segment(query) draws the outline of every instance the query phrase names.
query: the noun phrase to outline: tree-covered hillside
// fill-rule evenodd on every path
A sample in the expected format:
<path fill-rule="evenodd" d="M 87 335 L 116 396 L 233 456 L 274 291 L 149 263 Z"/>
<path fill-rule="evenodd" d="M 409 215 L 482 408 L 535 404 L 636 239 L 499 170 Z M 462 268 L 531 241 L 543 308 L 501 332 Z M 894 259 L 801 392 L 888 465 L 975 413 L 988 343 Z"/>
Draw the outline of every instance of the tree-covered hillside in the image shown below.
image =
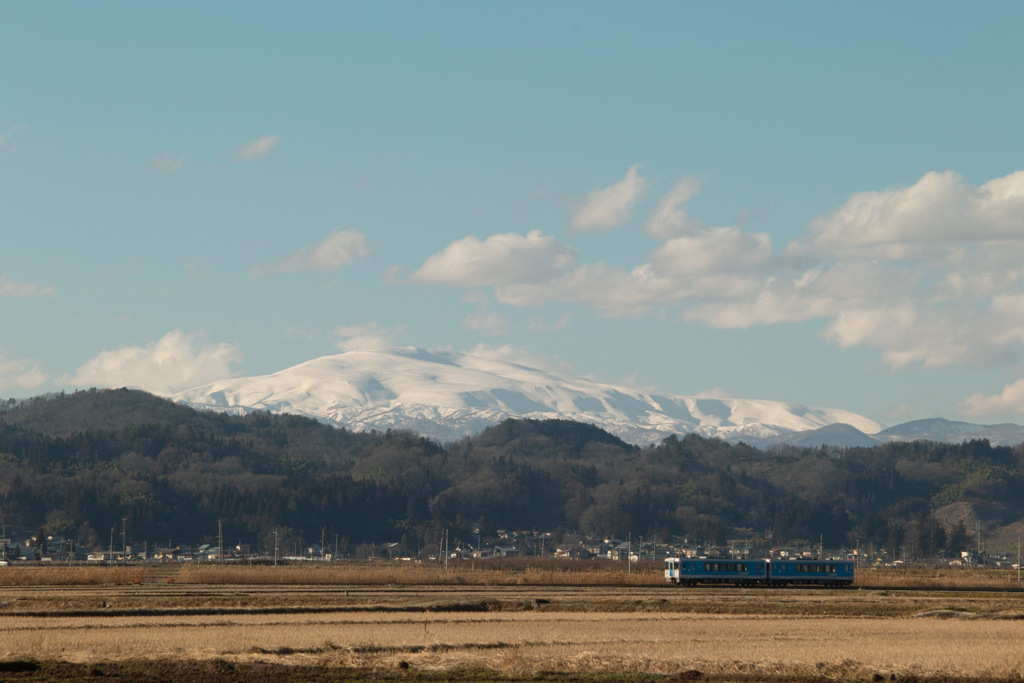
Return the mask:
<path fill-rule="evenodd" d="M 352 547 L 365 542 L 401 542 L 409 552 L 435 542 L 444 527 L 467 541 L 477 525 L 485 536 L 497 529 L 571 530 L 622 537 L 629 533 L 651 539 L 684 536 L 694 542 L 719 543 L 734 537 L 760 537 L 777 546 L 798 539 L 822 540 L 830 547 L 869 542 L 914 556 L 961 549 L 969 540 L 961 511 L 970 510 L 993 529 L 1020 519 L 1021 464 L 1024 448 L 993 448 L 984 440 L 955 445 L 926 442 L 898 443 L 867 449 L 781 449 L 769 452 L 690 435 L 638 449 L 590 425 L 561 421 L 509 421 L 447 446 L 403 432 L 352 433 L 299 417 L 256 414 L 241 417 L 195 411 L 137 391 L 121 390 L 61 394 L 5 403 L 0 411 L 0 517 L 7 524 L 74 537 L 85 545 L 103 543 L 108 529 L 128 527 L 130 539 L 198 541 L 213 536 L 221 519 L 225 538 L 267 548 L 276 528 L 282 541 L 336 534 Z"/>

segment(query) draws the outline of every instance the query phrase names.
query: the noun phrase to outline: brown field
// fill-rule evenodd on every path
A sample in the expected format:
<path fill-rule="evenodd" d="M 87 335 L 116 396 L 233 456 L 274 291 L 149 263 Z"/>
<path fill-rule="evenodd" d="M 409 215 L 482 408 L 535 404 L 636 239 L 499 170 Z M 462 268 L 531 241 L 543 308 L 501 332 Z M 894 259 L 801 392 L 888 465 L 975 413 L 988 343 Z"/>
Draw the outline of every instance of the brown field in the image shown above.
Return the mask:
<path fill-rule="evenodd" d="M 482 571 L 464 567 L 430 583 L 435 568 L 352 565 L 348 567 L 188 567 L 155 570 L 126 567 L 0 567 L 0 680 L 148 679 L 217 678 L 223 680 L 578 680 L 822 681 L 827 680 L 1024 680 L 1024 595 L 1007 576 L 992 574 L 975 588 L 949 589 L 945 582 L 962 577 L 893 575 L 885 579 L 886 590 L 679 588 L 662 585 L 657 572 L 614 578 L 614 572 L 569 571 L 540 567 Z M 916 586 L 900 590 L 897 578 Z"/>
<path fill-rule="evenodd" d="M 441 565 L 430 563 L 367 563 L 355 562 L 284 564 L 279 566 L 235 564 L 170 564 L 114 566 L 46 565 L 0 567 L 0 586 L 140 584 L 171 580 L 178 583 L 246 585 L 488 585 L 615 586 L 660 586 L 664 584 L 662 563 L 649 561 L 634 564 L 629 574 L 622 563 L 615 564 L 601 560 L 593 561 L 510 559 L 453 562 L 447 570 Z M 885 569 L 863 568 L 857 570 L 855 588 L 982 590 L 1014 590 L 1022 588 L 1016 570 L 1002 569 L 974 570 L 952 569 Z"/>

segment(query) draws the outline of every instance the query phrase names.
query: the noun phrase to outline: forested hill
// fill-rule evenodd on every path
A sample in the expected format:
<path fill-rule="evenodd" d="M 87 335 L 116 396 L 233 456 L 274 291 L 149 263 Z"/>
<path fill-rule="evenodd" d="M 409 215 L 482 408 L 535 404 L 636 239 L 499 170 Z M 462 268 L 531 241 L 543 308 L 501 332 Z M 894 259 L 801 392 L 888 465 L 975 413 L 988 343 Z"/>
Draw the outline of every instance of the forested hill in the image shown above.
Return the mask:
<path fill-rule="evenodd" d="M 562 421 L 509 421 L 447 446 L 404 432 L 352 433 L 298 417 L 258 413 L 240 417 L 189 409 L 138 391 L 105 389 L 6 402 L 0 408 L 0 517 L 6 524 L 74 537 L 85 545 L 104 544 L 107 530 L 127 522 L 129 539 L 198 542 L 216 535 L 216 520 L 222 520 L 225 538 L 266 548 L 277 528 L 282 544 L 295 538 L 318 539 L 322 530 L 348 540 L 350 549 L 364 542 L 401 542 L 409 553 L 436 540 L 442 527 L 467 541 L 478 524 L 484 537 L 498 529 L 568 530 L 622 537 L 629 533 L 663 541 L 676 534 L 705 544 L 754 535 L 779 546 L 795 539 L 821 539 L 831 547 L 870 542 L 912 555 L 958 550 L 969 542 L 966 533 L 980 520 L 990 535 L 1020 520 L 1021 466 L 1024 448 L 991 447 L 986 440 L 953 445 L 928 442 L 896 443 L 864 449 L 802 449 L 787 447 L 769 452 L 690 435 L 639 449 L 591 425 Z"/>

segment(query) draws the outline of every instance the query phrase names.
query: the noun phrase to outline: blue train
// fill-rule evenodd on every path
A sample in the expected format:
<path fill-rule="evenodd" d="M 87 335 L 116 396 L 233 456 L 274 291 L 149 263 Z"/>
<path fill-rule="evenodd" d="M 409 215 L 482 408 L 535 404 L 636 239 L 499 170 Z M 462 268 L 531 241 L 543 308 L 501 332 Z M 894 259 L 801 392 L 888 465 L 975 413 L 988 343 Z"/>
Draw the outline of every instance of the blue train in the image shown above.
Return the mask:
<path fill-rule="evenodd" d="M 679 585 L 720 584 L 743 586 L 776 586 L 793 585 L 848 586 L 854 581 L 854 561 L 792 559 L 776 560 L 762 559 L 740 560 L 698 559 L 667 558 L 665 576 L 666 581 Z"/>

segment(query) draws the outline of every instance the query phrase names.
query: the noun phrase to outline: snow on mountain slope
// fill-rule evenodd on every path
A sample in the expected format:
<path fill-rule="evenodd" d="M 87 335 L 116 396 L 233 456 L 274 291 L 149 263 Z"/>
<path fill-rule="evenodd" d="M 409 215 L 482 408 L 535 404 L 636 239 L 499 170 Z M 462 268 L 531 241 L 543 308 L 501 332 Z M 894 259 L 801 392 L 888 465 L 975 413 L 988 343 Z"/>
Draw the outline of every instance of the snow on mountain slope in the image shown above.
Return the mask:
<path fill-rule="evenodd" d="M 450 352 L 437 352 L 414 348 L 400 348 L 385 350 L 364 350 L 323 357 L 265 376 L 224 380 L 176 394 L 170 398 L 193 407 L 239 413 L 257 410 L 303 415 L 358 431 L 393 428 L 410 430 L 445 442 L 470 435 L 507 418 L 565 419 L 591 423 L 632 443 L 649 445 L 671 434 L 690 433 L 734 439 L 746 436 L 761 438 L 819 428 L 840 421 L 867 433 L 879 432 L 883 425 L 848 411 L 816 408 L 777 401 L 686 397 L 598 383 L 583 379 L 563 377 L 512 362 Z"/>

